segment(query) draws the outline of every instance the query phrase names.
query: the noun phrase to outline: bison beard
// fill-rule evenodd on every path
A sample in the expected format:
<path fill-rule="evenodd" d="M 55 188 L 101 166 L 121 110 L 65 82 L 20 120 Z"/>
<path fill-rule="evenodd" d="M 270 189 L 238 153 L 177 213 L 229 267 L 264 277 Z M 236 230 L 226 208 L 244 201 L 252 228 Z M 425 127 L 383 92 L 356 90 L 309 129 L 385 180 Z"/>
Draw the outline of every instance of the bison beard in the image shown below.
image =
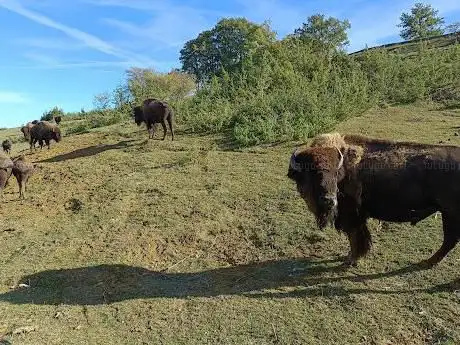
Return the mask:
<path fill-rule="evenodd" d="M 338 207 L 334 206 L 320 205 L 322 206 L 318 206 L 318 211 L 316 215 L 315 216 L 318 227 L 322 230 L 326 228 L 329 225 L 333 225 L 337 216 L 338 212 L 337 208 Z"/>

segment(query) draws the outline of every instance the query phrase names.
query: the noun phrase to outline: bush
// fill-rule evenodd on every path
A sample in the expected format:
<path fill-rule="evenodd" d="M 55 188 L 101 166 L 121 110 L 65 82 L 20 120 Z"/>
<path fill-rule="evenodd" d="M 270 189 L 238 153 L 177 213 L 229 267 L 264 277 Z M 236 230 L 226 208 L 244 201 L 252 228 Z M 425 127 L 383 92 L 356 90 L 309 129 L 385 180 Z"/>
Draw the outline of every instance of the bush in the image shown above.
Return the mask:
<path fill-rule="evenodd" d="M 442 94 L 452 100 L 442 103 L 457 104 L 458 89 L 445 89 L 445 85 L 457 85 L 460 66 L 460 49 L 458 45 L 439 50 L 426 50 L 421 45 L 418 54 L 406 56 L 382 50 L 371 50 L 355 57 L 336 52 L 332 55 L 318 50 L 312 45 L 287 38 L 260 49 L 245 61 L 241 72 L 230 75 L 224 71 L 214 78 L 191 98 L 179 105 L 180 122 L 190 131 L 227 132 L 240 146 L 246 146 L 282 140 L 301 140 L 332 129 L 335 124 L 348 118 L 360 114 L 374 105 L 392 103 L 408 103 L 432 98 L 436 100 L 440 98 L 440 88 L 444 88 Z"/>
<path fill-rule="evenodd" d="M 83 120 L 79 120 L 77 123 L 66 128 L 66 134 L 80 134 L 89 132 L 90 129 L 108 126 L 122 122 L 128 119 L 128 114 L 118 111 L 109 109 L 110 110 L 106 110 L 87 112 Z"/>
<path fill-rule="evenodd" d="M 364 111 L 371 102 L 367 77 L 358 63 L 341 53 L 336 53 L 331 60 L 329 53 L 314 51 L 313 46 L 295 41 L 276 42 L 268 48 L 262 48 L 246 62 L 241 73 L 232 75 L 222 73 L 222 77 L 214 77 L 210 84 L 199 91 L 187 107 L 182 108 L 181 116 L 184 123 L 190 130 L 228 131 L 239 145 L 245 146 L 282 140 L 303 139 L 329 129 L 337 122 Z"/>

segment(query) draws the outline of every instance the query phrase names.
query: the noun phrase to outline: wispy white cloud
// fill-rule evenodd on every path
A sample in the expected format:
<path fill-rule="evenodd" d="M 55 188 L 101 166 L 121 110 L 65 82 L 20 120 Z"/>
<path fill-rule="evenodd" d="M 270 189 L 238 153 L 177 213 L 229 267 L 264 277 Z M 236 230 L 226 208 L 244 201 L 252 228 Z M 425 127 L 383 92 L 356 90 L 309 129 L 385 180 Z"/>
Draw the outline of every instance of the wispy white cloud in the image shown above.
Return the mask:
<path fill-rule="evenodd" d="M 58 39 L 53 39 L 41 37 L 42 38 L 20 38 L 15 41 L 16 45 L 25 46 L 32 48 L 36 48 L 40 49 L 58 51 L 76 51 L 84 49 L 88 47 L 85 44 L 76 42 L 72 40 Z"/>
<path fill-rule="evenodd" d="M 72 38 L 81 42 L 87 46 L 103 53 L 122 59 L 131 61 L 138 65 L 150 65 L 152 62 L 150 58 L 138 55 L 128 51 L 120 49 L 101 39 L 100 38 L 75 28 L 59 23 L 48 17 L 34 11 L 29 10 L 24 7 L 16 0 L 0 0 L 0 6 L 42 25 L 55 29 L 63 33 Z"/>
<path fill-rule="evenodd" d="M 26 97 L 21 93 L 8 91 L 4 91 L 0 90 L 0 104 L 19 104 L 26 103 L 30 100 Z"/>
<path fill-rule="evenodd" d="M 51 69 L 49 70 L 70 69 L 96 69 L 99 71 L 104 71 L 125 70 L 132 67 L 139 67 L 130 61 L 102 61 L 94 60 L 71 62 L 58 60 L 53 57 L 37 53 L 25 53 L 24 57 L 36 63 L 33 64 L 0 65 L 0 69 L 6 69 L 10 70 L 14 69 L 19 70 L 44 70 Z M 174 61 L 155 61 L 154 65 L 157 70 L 164 71 L 169 70 L 174 67 Z"/>
<path fill-rule="evenodd" d="M 215 24 L 216 18 L 230 15 L 224 12 L 211 10 L 201 7 L 195 7 L 184 5 L 179 5 L 171 1 L 123 0 L 82 0 L 88 3 L 96 6 L 113 7 L 122 7 L 149 13 L 152 19 L 142 23 L 136 23 L 130 22 L 116 18 L 107 18 L 101 19 L 104 23 L 117 29 L 121 32 L 134 37 L 140 38 L 151 44 L 151 42 L 158 44 L 157 48 L 161 47 L 162 49 L 179 48 L 188 40 L 195 37 L 202 31 L 210 28 Z"/>

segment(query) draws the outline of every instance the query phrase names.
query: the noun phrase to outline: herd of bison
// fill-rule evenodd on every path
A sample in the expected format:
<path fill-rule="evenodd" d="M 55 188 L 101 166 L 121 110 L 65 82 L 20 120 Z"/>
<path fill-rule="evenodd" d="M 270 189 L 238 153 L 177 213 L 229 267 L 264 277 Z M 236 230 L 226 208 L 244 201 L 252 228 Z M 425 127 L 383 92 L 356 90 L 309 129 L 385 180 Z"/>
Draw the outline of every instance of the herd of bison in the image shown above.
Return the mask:
<path fill-rule="evenodd" d="M 301 197 L 316 219 L 318 227 L 322 229 L 330 225 L 347 235 L 349 243 L 349 253 L 344 262 L 344 266 L 355 266 L 370 250 L 373 241 L 366 222 L 370 218 L 388 222 L 409 222 L 413 225 L 439 211 L 442 215 L 443 242 L 441 246 L 430 258 L 418 264 L 424 268 L 430 268 L 440 262 L 456 245 L 460 238 L 460 147 L 451 145 L 435 145 L 370 138 L 358 135 L 344 135 L 337 133 L 328 133 L 319 135 L 313 139 L 310 145 L 303 145 L 295 149 L 289 160 L 287 177 L 294 182 Z M 154 134 L 154 125 L 160 122 L 164 131 L 163 140 L 165 139 L 168 124 L 174 141 L 173 122 L 174 112 L 167 103 L 149 97 L 139 106 L 133 107 L 132 114 L 136 125 L 146 124 L 151 139 Z M 9 158 L 11 142 L 7 140 L 2 143 L 5 153 L 1 153 L 0 168 L 0 187 L 2 191 L 11 175 L 15 176 L 18 182 L 21 198 L 25 198 L 27 180 L 34 171 L 34 165 L 26 161 L 23 155 L 14 159 Z M 58 142 L 62 139 L 59 127 L 60 117 L 56 117 L 53 121 L 33 121 L 22 127 L 21 131 L 30 144 L 30 150 L 34 149 L 37 141 L 42 149 L 44 141 L 49 149 L 51 140 Z"/>

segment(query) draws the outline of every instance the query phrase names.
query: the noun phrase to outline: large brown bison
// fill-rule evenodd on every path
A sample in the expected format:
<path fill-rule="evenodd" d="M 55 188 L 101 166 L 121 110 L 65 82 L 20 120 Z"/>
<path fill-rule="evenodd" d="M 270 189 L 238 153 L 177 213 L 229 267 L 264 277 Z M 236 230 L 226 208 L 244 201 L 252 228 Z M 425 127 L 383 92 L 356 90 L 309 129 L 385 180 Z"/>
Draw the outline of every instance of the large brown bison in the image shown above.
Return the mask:
<path fill-rule="evenodd" d="M 15 177 L 18 183 L 19 189 L 20 199 L 26 199 L 27 184 L 28 180 L 33 173 L 35 169 L 34 165 L 30 162 L 26 161 L 24 156 L 21 156 L 13 160 L 13 164 L 12 173 Z"/>
<path fill-rule="evenodd" d="M 0 199 L 3 199 L 3 190 L 7 184 L 8 180 L 12 173 L 13 165 L 13 163 L 11 159 L 5 154 L 0 152 Z"/>
<path fill-rule="evenodd" d="M 343 135 L 332 133 L 316 137 L 310 146 L 297 149 L 291 157 L 287 176 L 296 183 L 298 191 L 317 220 L 318 226 L 322 229 L 332 222 L 335 228 L 347 234 L 350 245 L 350 252 L 344 264 L 353 265 L 368 252 L 371 246 L 371 236 L 366 223 L 369 218 L 392 222 L 410 222 L 414 224 L 438 211 L 442 214 L 444 239 L 440 249 L 429 258 L 421 263 L 426 267 L 432 267 L 442 260 L 460 239 L 460 147 L 423 144 L 376 139 L 355 135 Z"/>
<path fill-rule="evenodd" d="M 137 106 L 133 108 L 134 118 L 135 122 L 139 127 L 143 122 L 146 124 L 149 134 L 149 139 L 152 139 L 154 135 L 154 127 L 156 123 L 160 123 L 162 126 L 164 131 L 164 135 L 162 140 L 166 140 L 165 139 L 167 132 L 167 122 L 171 132 L 172 140 L 174 140 L 174 134 L 173 127 L 172 123 L 174 119 L 174 113 L 171 107 L 165 102 L 156 99 L 150 98 L 144 101 L 142 106 Z"/>
<path fill-rule="evenodd" d="M 61 142 L 61 132 L 58 126 L 47 121 L 40 121 L 31 128 L 30 133 L 30 150 L 35 147 L 36 142 L 38 141 L 41 149 L 43 148 L 43 140 L 50 150 L 50 141 L 53 140 L 57 142 Z"/>

